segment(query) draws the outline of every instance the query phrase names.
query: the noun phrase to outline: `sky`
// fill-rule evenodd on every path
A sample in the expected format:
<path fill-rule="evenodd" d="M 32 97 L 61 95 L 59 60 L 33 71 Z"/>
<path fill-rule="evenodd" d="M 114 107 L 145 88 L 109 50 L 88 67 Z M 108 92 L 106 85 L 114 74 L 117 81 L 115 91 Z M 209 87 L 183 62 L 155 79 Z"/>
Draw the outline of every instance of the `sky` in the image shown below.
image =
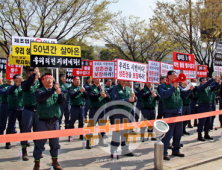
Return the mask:
<path fill-rule="evenodd" d="M 156 4 L 157 0 L 119 0 L 119 2 L 110 5 L 109 9 L 111 12 L 115 12 L 122 11 L 122 16 L 128 16 L 133 15 L 139 17 L 140 17 L 141 20 L 146 20 L 148 23 L 149 19 L 154 15 L 153 11 L 156 7 L 155 2 Z M 97 41 L 92 43 L 94 44 L 92 45 L 104 46 L 105 43 L 101 41 Z M 175 0 L 159 0 L 162 2 L 175 2 Z M 192 2 L 195 2 L 197 0 L 192 0 Z"/>

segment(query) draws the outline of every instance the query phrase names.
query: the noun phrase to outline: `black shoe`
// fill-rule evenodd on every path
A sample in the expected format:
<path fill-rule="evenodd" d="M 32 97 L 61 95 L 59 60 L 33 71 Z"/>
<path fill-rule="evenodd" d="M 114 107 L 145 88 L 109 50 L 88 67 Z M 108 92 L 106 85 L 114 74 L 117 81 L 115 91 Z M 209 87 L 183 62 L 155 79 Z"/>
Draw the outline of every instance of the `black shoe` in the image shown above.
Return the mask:
<path fill-rule="evenodd" d="M 26 145 L 28 147 L 30 147 L 31 145 L 28 141 Z"/>
<path fill-rule="evenodd" d="M 113 154 L 111 154 L 111 159 L 113 159 Z M 117 161 L 119 159 L 119 155 L 117 155 Z"/>
<path fill-rule="evenodd" d="M 83 135 L 80 135 L 79 139 L 82 140 L 84 139 Z"/>
<path fill-rule="evenodd" d="M 197 119 L 195 119 L 194 122 L 194 127 L 197 127 Z"/>
<path fill-rule="evenodd" d="M 185 135 L 189 135 L 191 134 L 186 131 L 183 131 L 183 134 Z"/>
<path fill-rule="evenodd" d="M 205 134 L 204 139 L 213 140 L 213 138 L 209 136 L 208 132 L 206 133 Z"/>
<path fill-rule="evenodd" d="M 131 152 L 123 155 L 128 156 L 130 156 L 131 157 L 135 155 Z"/>
<path fill-rule="evenodd" d="M 10 143 L 6 143 L 5 149 L 11 149 L 11 144 Z"/>
<path fill-rule="evenodd" d="M 183 147 L 183 144 L 180 144 L 181 147 Z"/>
<path fill-rule="evenodd" d="M 141 142 L 145 142 L 145 138 L 143 138 L 142 137 Z"/>
<path fill-rule="evenodd" d="M 169 161 L 170 159 L 171 158 L 167 155 L 164 155 L 164 160 L 165 160 Z"/>
<path fill-rule="evenodd" d="M 169 143 L 168 149 L 172 149 L 172 145 L 170 144 Z"/>
<path fill-rule="evenodd" d="M 198 132 L 198 140 L 200 141 L 204 141 L 206 140 L 202 137 L 202 133 L 200 132 Z"/>
<path fill-rule="evenodd" d="M 181 157 L 185 157 L 185 155 L 179 152 L 172 152 L 172 155 L 175 156 Z"/>
<path fill-rule="evenodd" d="M 155 138 L 151 138 L 151 141 L 157 141 L 157 139 Z"/>
<path fill-rule="evenodd" d="M 90 140 L 87 140 L 86 143 L 86 149 L 91 149 L 90 142 Z"/>

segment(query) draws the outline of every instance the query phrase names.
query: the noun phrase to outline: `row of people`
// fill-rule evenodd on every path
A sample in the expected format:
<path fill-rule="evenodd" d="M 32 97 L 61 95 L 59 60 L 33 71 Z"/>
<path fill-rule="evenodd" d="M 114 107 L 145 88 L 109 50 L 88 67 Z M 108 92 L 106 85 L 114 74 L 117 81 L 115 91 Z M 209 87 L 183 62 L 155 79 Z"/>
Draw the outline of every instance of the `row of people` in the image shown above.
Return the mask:
<path fill-rule="evenodd" d="M 124 119 L 133 115 L 134 121 L 139 121 L 139 115 L 135 113 L 135 107 L 129 108 L 118 104 L 111 107 L 106 107 L 105 104 L 114 101 L 124 101 L 133 104 L 137 101 L 137 107 L 145 119 L 150 120 L 156 119 L 156 101 L 159 100 L 158 113 L 157 118 L 166 118 L 189 114 L 192 109 L 191 104 L 197 95 L 198 107 L 198 113 L 206 112 L 212 110 L 212 97 L 213 92 L 220 88 L 220 78 L 216 76 L 208 81 L 204 78 L 200 78 L 200 86 L 196 87 L 191 86 L 189 91 L 183 89 L 188 85 L 185 81 L 180 87 L 178 82 L 172 82 L 177 77 L 176 72 L 169 70 L 166 83 L 165 79 L 161 79 L 162 83 L 156 92 L 152 83 L 145 83 L 144 88 L 141 87 L 131 92 L 131 82 L 120 80 L 117 85 L 113 85 L 111 80 L 106 81 L 105 90 L 100 85 L 100 79 L 94 79 L 92 86 L 90 78 L 87 78 L 87 84 L 80 88 L 80 77 L 74 77 L 72 85 L 66 84 L 66 76 L 62 74 L 60 78 L 62 82 L 53 84 L 53 78 L 51 74 L 44 74 L 40 79 L 40 74 L 38 68 L 33 69 L 35 70 L 30 70 L 28 79 L 25 81 L 18 75 L 13 76 L 14 86 L 11 80 L 7 80 L 7 83 L 0 86 L 1 104 L 0 117 L 1 133 L 2 135 L 6 127 L 7 118 L 8 116 L 8 125 L 5 134 L 16 133 L 15 123 L 18 118 L 21 133 L 27 132 L 35 131 L 58 130 L 61 123 L 63 113 L 65 117 L 65 128 L 73 128 L 77 119 L 79 123 L 79 127 L 84 127 L 84 117 L 86 117 L 89 108 L 89 119 L 93 119 L 101 107 L 104 108 L 95 121 L 94 126 L 100 118 L 102 120 L 107 112 L 117 109 L 121 109 L 132 115 L 125 115 L 120 112 L 115 112 L 110 118 L 110 123 L 115 125 L 117 118 L 119 123 L 123 123 Z M 182 157 L 185 154 L 180 153 L 180 140 L 183 133 L 188 122 L 170 123 L 170 130 L 163 139 L 164 147 L 164 159 L 169 161 L 168 150 L 170 140 L 173 136 L 173 155 Z M 123 136 L 124 130 L 121 133 L 113 132 L 111 146 L 111 158 L 121 143 L 123 154 L 127 156 L 133 156 L 129 149 L 129 146 Z M 199 119 L 198 126 L 198 139 L 203 141 L 204 139 L 212 139 L 209 135 L 209 129 L 212 122 L 210 118 Z M 55 169 L 62 169 L 57 161 L 59 145 L 59 138 L 49 139 L 50 147 L 50 151 L 52 158 L 52 164 Z M 40 159 L 44 150 L 45 139 L 34 141 L 35 147 L 33 154 L 35 161 L 34 169 L 39 169 L 40 163 Z M 28 160 L 27 147 L 30 144 L 26 141 L 22 141 L 23 160 Z M 103 141 L 104 132 L 100 136 L 99 145 L 103 146 L 107 146 Z M 91 149 L 89 141 L 87 141 L 86 149 Z M 203 139 L 201 132 L 205 130 L 205 135 Z M 11 145 L 7 143 L 5 148 L 9 149 Z M 81 134 L 80 139 L 84 138 Z"/>

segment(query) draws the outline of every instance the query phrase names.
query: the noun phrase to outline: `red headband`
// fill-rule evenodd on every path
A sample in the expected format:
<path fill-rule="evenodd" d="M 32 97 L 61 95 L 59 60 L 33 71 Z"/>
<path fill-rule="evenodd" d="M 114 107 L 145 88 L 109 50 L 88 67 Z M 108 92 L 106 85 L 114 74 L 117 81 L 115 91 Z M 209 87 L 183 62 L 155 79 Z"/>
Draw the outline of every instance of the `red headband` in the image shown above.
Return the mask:
<path fill-rule="evenodd" d="M 42 81 L 43 80 L 48 77 L 53 78 L 52 75 L 46 75 L 42 77 Z"/>
<path fill-rule="evenodd" d="M 77 76 L 78 77 L 74 77 L 73 80 L 75 80 L 77 78 L 81 78 Z"/>

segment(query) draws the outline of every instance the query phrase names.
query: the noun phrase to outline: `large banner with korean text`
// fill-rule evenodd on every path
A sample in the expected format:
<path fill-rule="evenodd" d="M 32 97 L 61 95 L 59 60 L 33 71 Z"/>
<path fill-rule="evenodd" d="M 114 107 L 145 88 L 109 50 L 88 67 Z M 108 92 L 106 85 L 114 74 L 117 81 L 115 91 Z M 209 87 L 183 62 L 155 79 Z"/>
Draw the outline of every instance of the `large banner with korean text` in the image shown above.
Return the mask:
<path fill-rule="evenodd" d="M 160 84 L 160 71 L 161 63 L 157 61 L 148 60 L 148 81 L 149 83 Z"/>
<path fill-rule="evenodd" d="M 187 54 L 183 53 L 173 52 L 173 65 L 175 70 L 183 70 L 196 71 L 195 60 L 195 56 L 191 54 Z"/>
<path fill-rule="evenodd" d="M 103 61 L 97 60 L 99 61 L 94 60 L 93 63 L 93 71 L 92 78 L 95 79 L 113 79 L 114 77 L 114 61 Z"/>
<path fill-rule="evenodd" d="M 30 62 L 32 67 L 45 67 L 64 68 L 81 68 L 81 47 L 79 46 L 68 45 L 60 44 L 53 44 L 45 43 L 31 42 L 31 60 Z"/>
<path fill-rule="evenodd" d="M 117 60 L 117 79 L 119 80 L 123 80 L 139 82 L 143 82 L 145 83 L 147 79 L 147 65 L 142 63 L 135 62 L 129 61 L 118 59 Z"/>

